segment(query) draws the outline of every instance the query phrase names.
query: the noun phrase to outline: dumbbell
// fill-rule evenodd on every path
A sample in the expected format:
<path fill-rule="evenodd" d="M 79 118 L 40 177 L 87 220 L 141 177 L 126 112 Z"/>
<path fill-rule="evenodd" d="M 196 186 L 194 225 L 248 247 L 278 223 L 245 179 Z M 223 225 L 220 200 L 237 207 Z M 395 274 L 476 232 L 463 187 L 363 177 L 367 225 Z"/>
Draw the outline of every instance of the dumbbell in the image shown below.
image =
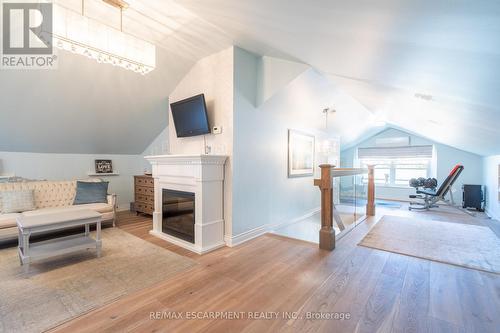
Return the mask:
<path fill-rule="evenodd" d="M 433 189 L 437 187 L 437 179 L 433 178 L 429 178 L 425 180 L 423 186 L 425 187 L 423 188 L 428 188 Z"/>

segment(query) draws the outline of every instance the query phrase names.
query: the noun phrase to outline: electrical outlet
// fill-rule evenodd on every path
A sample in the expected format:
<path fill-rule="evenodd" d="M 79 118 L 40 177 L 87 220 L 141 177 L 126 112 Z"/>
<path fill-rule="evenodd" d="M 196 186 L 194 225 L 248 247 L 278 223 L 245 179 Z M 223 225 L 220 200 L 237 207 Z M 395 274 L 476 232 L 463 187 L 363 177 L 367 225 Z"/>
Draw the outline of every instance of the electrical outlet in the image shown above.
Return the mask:
<path fill-rule="evenodd" d="M 215 134 L 221 134 L 222 132 L 222 127 L 220 126 L 214 126 L 212 130 L 212 133 Z"/>

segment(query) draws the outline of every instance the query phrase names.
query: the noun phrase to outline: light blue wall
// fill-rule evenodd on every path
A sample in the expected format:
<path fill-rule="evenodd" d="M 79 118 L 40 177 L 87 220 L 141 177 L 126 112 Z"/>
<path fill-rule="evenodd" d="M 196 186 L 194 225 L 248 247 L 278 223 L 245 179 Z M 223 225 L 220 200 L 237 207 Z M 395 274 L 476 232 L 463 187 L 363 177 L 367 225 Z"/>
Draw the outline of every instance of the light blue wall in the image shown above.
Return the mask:
<path fill-rule="evenodd" d="M 133 182 L 133 176 L 143 173 L 142 155 L 118 155 L 108 154 L 104 155 L 90 154 L 60 154 L 32 153 L 0 152 L 0 161 L 1 167 L 0 174 L 13 175 L 30 179 L 45 180 L 64 180 L 87 179 L 89 173 L 93 173 L 95 169 L 94 163 L 95 159 L 111 159 L 113 162 L 113 167 L 114 171 L 119 172 L 119 176 L 104 177 L 109 182 L 109 192 L 117 194 L 118 205 L 120 209 L 128 209 L 130 202 L 134 201 Z"/>
<path fill-rule="evenodd" d="M 59 62 L 58 70 L 2 70 L 0 74 L 0 151 L 48 153 L 89 154 L 141 154 L 146 147 L 165 127 L 168 121 L 168 96 L 180 79 L 192 65 L 180 62 L 158 47 L 156 70 L 145 76 L 107 64 L 102 64 L 83 56 L 61 51 L 58 56 Z"/>
<path fill-rule="evenodd" d="M 432 141 L 397 129 L 390 128 L 362 142 L 356 146 L 345 150 L 341 152 L 341 167 L 348 167 L 356 166 L 356 159 L 357 149 L 361 147 L 374 147 L 376 138 L 383 138 L 409 136 L 411 145 L 434 145 L 435 149 L 435 154 L 431 169 L 431 177 L 437 177 L 439 184 L 445 179 L 451 170 L 456 164 L 460 164 L 464 165 L 464 170 L 454 186 L 454 197 L 456 202 L 461 202 L 461 188 L 463 184 L 483 184 L 483 162 L 481 156 L 438 143 Z M 378 185 L 376 188 L 376 196 L 380 198 L 385 198 L 399 200 L 408 200 L 408 194 L 414 194 L 414 189 L 401 187 L 386 187 Z"/>
<path fill-rule="evenodd" d="M 257 83 L 257 74 L 259 69 L 261 58 L 244 50 L 235 47 L 234 96 L 234 135 L 233 158 L 233 236 L 264 226 L 288 222 L 317 208 L 320 204 L 319 190 L 313 184 L 313 177 L 287 178 L 287 141 L 288 129 L 300 129 L 317 136 L 317 141 L 326 134 L 316 129 L 307 119 L 310 114 L 321 110 L 315 103 L 316 92 L 314 87 L 303 83 L 316 75 L 313 71 L 304 73 L 275 95 L 260 106 L 256 107 Z M 321 157 L 316 155 L 316 162 Z M 296 102 L 300 100 L 302 104 Z"/>
<path fill-rule="evenodd" d="M 499 177 L 500 155 L 485 157 L 483 160 L 483 182 L 486 186 L 486 212 L 493 218 L 500 221 L 500 212 L 499 189 L 500 191 Z"/>
<path fill-rule="evenodd" d="M 149 145 L 142 154 L 142 156 L 158 155 L 169 154 L 169 126 L 167 126 Z M 143 158 L 143 162 L 144 170 L 151 172 L 152 168 L 151 163 Z"/>
<path fill-rule="evenodd" d="M 117 193 L 119 206 L 126 209 L 134 199 L 133 188 L 133 175 L 141 174 L 149 165 L 144 163 L 141 154 L 148 143 L 163 130 L 168 122 L 168 94 L 192 65 L 191 61 L 185 62 L 158 48 L 156 70 L 145 76 L 113 66 L 99 63 L 85 57 L 60 51 L 58 70 L 22 70 L 0 71 L 0 163 L 3 167 L 0 173 L 11 174 L 27 178 L 57 180 L 85 179 L 94 169 L 94 159 L 100 158 L 113 160 L 115 169 L 120 172 L 120 176 L 109 177 L 111 191 Z M 161 148 L 161 135 L 153 142 Z"/>

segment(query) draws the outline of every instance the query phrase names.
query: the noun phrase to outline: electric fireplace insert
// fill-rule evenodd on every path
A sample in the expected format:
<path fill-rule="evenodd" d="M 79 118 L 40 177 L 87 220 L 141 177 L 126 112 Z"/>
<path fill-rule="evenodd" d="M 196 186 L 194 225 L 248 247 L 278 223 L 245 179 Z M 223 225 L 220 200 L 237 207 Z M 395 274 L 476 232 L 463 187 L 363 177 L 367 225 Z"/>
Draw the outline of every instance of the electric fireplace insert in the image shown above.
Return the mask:
<path fill-rule="evenodd" d="M 195 243 L 195 232 L 194 228 L 195 220 L 195 195 L 194 193 L 163 189 L 162 192 L 162 232 L 164 233 L 192 243 Z"/>

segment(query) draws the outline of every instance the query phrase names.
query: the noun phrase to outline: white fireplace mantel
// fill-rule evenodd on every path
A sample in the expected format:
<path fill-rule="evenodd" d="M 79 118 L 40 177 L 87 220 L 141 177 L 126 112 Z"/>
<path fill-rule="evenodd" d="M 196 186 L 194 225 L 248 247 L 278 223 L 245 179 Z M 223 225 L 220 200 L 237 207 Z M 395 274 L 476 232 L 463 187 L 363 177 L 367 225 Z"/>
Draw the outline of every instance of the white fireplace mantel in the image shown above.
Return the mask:
<path fill-rule="evenodd" d="M 210 155 L 161 155 L 144 157 L 152 164 L 152 171 L 155 184 L 155 210 L 153 214 L 153 229 L 149 232 L 155 236 L 197 253 L 202 254 L 225 245 L 224 240 L 224 166 L 228 156 Z M 195 240 L 194 244 L 162 232 L 162 189 L 165 189 L 195 193 Z"/>

